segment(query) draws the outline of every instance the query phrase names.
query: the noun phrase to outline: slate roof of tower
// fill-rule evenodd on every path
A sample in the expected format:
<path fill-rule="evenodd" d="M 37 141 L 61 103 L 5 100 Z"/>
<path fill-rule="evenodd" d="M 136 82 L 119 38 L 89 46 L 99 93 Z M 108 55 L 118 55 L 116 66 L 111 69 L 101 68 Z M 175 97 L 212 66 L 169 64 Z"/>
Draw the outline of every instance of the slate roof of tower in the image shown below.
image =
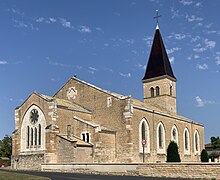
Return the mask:
<path fill-rule="evenodd" d="M 171 65 L 162 39 L 159 28 L 156 28 L 153 43 L 150 54 L 148 62 L 147 67 L 144 78 L 142 79 L 143 81 L 147 79 L 158 77 L 162 76 L 167 75 L 175 79 L 176 79 L 173 73 Z"/>

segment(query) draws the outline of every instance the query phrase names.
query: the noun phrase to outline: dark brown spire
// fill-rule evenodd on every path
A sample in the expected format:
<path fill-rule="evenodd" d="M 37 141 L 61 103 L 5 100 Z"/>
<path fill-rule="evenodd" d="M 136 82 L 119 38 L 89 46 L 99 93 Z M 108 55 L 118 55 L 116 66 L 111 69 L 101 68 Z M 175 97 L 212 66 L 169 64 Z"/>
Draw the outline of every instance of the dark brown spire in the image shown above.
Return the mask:
<path fill-rule="evenodd" d="M 154 37 L 153 43 L 150 54 L 146 70 L 144 78 L 141 80 L 143 81 L 148 79 L 162 76 L 166 75 L 172 78 L 176 79 L 173 73 L 171 65 L 165 48 L 163 42 L 159 29 L 158 24 L 157 26 Z"/>

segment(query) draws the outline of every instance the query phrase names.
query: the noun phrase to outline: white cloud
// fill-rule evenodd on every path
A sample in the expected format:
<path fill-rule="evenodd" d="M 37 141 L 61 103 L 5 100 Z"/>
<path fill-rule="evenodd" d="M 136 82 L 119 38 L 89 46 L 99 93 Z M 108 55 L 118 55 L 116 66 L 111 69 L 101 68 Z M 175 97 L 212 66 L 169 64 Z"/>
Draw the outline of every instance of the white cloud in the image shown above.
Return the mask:
<path fill-rule="evenodd" d="M 104 33 L 103 29 L 99 27 L 94 28 L 98 31 L 101 31 L 99 32 Z"/>
<path fill-rule="evenodd" d="M 209 105 L 220 104 L 218 103 L 217 102 L 208 100 L 209 101 L 201 99 L 199 96 L 196 96 L 195 99 L 197 104 L 195 105 L 198 107 L 203 107 L 209 104 Z"/>
<path fill-rule="evenodd" d="M 139 63 L 135 66 L 143 70 L 147 69 L 146 68 L 146 65 L 143 65 Z"/>
<path fill-rule="evenodd" d="M 197 105 L 195 106 L 200 107 L 204 107 L 205 105 L 204 101 L 198 96 L 195 97 L 195 98 Z"/>
<path fill-rule="evenodd" d="M 205 42 L 204 40 L 206 47 L 211 49 L 215 47 L 216 43 L 215 41 L 211 41 L 207 39 L 205 39 Z"/>
<path fill-rule="evenodd" d="M 78 31 L 82 33 L 91 33 L 93 31 L 87 26 L 79 26 L 79 27 Z"/>
<path fill-rule="evenodd" d="M 4 65 L 9 63 L 8 62 L 4 60 L 0 60 L 0 65 Z"/>
<path fill-rule="evenodd" d="M 194 1 L 188 0 L 180 0 L 179 2 L 185 6 L 187 5 L 191 5 L 193 2 Z"/>
<path fill-rule="evenodd" d="M 210 24 L 205 25 L 205 28 L 209 29 L 209 27 L 210 29 L 213 24 L 214 23 L 208 23 Z"/>
<path fill-rule="evenodd" d="M 201 70 L 205 70 L 208 69 L 208 65 L 204 63 L 205 64 L 200 65 L 202 64 L 197 64 L 197 68 Z"/>
<path fill-rule="evenodd" d="M 194 59 L 196 59 L 200 58 L 200 56 L 196 54 L 194 55 Z"/>
<path fill-rule="evenodd" d="M 171 49 L 167 49 L 167 53 L 170 54 L 175 53 L 173 52 L 179 51 L 182 49 L 178 47 L 175 47 Z"/>
<path fill-rule="evenodd" d="M 200 36 L 196 36 L 192 38 L 191 41 L 191 42 L 195 42 L 199 40 L 200 38 L 201 40 Z"/>
<path fill-rule="evenodd" d="M 42 17 L 38 17 L 40 18 L 36 19 L 36 22 L 40 22 L 39 23 L 44 21 L 45 19 Z"/>
<path fill-rule="evenodd" d="M 135 40 L 133 39 L 127 39 L 126 42 L 129 46 L 134 44 Z"/>
<path fill-rule="evenodd" d="M 180 40 L 181 40 L 187 37 L 186 36 L 185 34 L 174 34 L 175 39 Z"/>
<path fill-rule="evenodd" d="M 141 40 L 146 41 L 148 47 L 151 47 L 153 41 L 153 37 L 152 36 L 149 36 L 145 37 Z"/>
<path fill-rule="evenodd" d="M 170 63 L 173 64 L 174 64 L 175 56 L 174 58 L 173 56 L 169 58 Z"/>
<path fill-rule="evenodd" d="M 89 69 L 93 71 L 96 71 L 99 70 L 93 67 L 89 67 Z"/>
<path fill-rule="evenodd" d="M 187 14 L 186 17 L 186 18 L 188 21 L 189 22 L 199 21 L 203 21 L 203 18 L 201 17 L 196 17 L 195 15 L 191 15 L 191 16 Z"/>
<path fill-rule="evenodd" d="M 69 28 L 73 28 L 73 26 L 72 26 L 70 21 L 68 21 L 64 18 L 59 18 L 60 22 L 63 27 Z"/>
<path fill-rule="evenodd" d="M 197 2 L 195 5 L 195 7 L 201 7 L 202 5 L 202 3 L 201 2 Z"/>
<path fill-rule="evenodd" d="M 200 47 L 202 48 L 193 48 L 193 51 L 199 53 L 203 52 L 207 50 L 205 47 Z"/>
<path fill-rule="evenodd" d="M 50 22 L 55 23 L 57 20 L 54 18 L 49 18 Z"/>
<path fill-rule="evenodd" d="M 215 30 L 208 30 L 210 31 L 205 31 L 206 34 L 214 34 L 218 32 Z"/>
<path fill-rule="evenodd" d="M 176 18 L 181 17 L 184 15 L 180 14 L 179 10 L 175 10 L 174 7 L 171 7 L 171 12 L 172 16 L 171 17 L 172 19 Z"/>
<path fill-rule="evenodd" d="M 131 73 L 125 74 L 120 72 L 119 74 L 120 76 L 130 78 L 131 77 Z"/>
<path fill-rule="evenodd" d="M 26 28 L 31 30 L 35 30 L 37 31 L 40 29 L 38 27 L 34 27 L 33 24 L 29 23 L 25 23 L 21 21 L 19 21 L 15 19 L 13 19 L 13 22 L 16 24 L 14 26 L 18 28 Z"/>
<path fill-rule="evenodd" d="M 194 29 L 198 27 L 203 26 L 203 23 L 200 22 L 196 24 L 191 28 Z"/>
<path fill-rule="evenodd" d="M 215 58 L 216 62 L 215 60 L 216 64 L 216 65 L 220 65 L 220 56 L 216 56 Z"/>
<path fill-rule="evenodd" d="M 22 12 L 18 9 L 12 8 L 11 9 L 7 9 L 8 12 L 11 12 L 18 15 L 23 16 L 24 16 L 24 12 Z"/>

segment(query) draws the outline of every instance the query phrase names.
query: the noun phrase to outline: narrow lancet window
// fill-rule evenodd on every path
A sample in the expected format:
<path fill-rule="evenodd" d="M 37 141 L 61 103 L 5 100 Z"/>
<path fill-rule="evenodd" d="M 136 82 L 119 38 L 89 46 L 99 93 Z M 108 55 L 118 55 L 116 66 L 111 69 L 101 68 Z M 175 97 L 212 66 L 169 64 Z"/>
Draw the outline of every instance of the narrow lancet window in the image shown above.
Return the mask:
<path fill-rule="evenodd" d="M 163 130 L 161 125 L 160 124 L 158 131 L 159 147 L 160 148 L 162 149 L 163 147 Z"/>
<path fill-rule="evenodd" d="M 38 144 L 40 147 L 41 143 L 41 125 L 39 123 L 38 132 Z"/>
<path fill-rule="evenodd" d="M 30 144 L 30 128 L 31 127 L 27 126 L 27 148 L 29 148 Z"/>
<path fill-rule="evenodd" d="M 156 96 L 159 96 L 160 94 L 160 89 L 157 85 L 156 90 Z"/>
<path fill-rule="evenodd" d="M 150 90 L 151 93 L 151 97 L 154 97 L 154 88 L 152 86 Z"/>

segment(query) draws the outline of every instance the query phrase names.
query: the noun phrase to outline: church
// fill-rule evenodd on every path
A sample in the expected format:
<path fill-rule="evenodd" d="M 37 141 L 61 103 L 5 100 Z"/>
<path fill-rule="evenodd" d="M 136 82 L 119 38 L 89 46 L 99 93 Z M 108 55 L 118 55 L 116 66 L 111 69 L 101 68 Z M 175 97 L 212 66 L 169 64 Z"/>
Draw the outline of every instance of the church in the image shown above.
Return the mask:
<path fill-rule="evenodd" d="M 142 80 L 143 88 L 143 102 L 132 97 L 119 94 L 102 89 L 94 85 L 84 81 L 74 76 L 69 79 L 54 95 L 50 96 L 35 92 L 32 93 L 20 106 L 15 109 L 15 130 L 12 136 L 13 140 L 12 165 L 19 169 L 40 169 L 41 164 L 48 163 L 59 164 L 66 163 L 143 163 L 155 163 L 166 162 L 166 151 L 169 144 L 172 141 L 176 142 L 179 148 L 180 157 L 182 162 L 196 162 L 200 161 L 200 153 L 204 146 L 204 126 L 183 116 L 178 115 L 176 111 L 176 78 L 173 72 L 162 38 L 159 27 L 157 24 L 145 73 Z"/>

